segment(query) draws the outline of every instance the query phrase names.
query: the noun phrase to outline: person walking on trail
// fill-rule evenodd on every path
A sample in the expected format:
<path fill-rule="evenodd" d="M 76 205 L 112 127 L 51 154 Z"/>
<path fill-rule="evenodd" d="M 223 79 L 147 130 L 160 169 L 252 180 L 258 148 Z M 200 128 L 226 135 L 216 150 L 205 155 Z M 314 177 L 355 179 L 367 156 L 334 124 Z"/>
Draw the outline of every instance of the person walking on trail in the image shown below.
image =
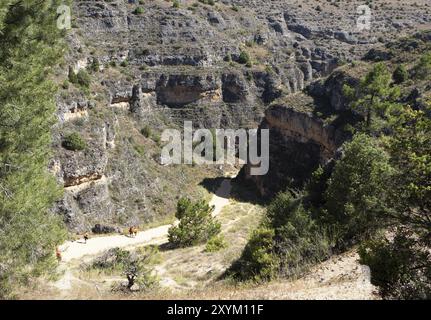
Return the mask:
<path fill-rule="evenodd" d="M 58 262 L 61 262 L 62 258 L 61 252 L 59 248 L 60 247 L 56 247 L 56 257 Z"/>
<path fill-rule="evenodd" d="M 85 233 L 83 237 L 84 239 L 84 243 L 86 244 L 88 239 L 89 239 L 88 233 Z"/>

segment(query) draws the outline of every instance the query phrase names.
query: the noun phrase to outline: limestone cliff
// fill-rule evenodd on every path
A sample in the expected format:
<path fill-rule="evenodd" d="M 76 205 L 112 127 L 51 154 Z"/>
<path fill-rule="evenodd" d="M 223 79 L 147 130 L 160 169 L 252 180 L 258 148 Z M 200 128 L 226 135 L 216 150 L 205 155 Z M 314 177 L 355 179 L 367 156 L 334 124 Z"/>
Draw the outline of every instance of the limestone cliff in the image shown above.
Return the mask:
<path fill-rule="evenodd" d="M 264 129 L 269 129 L 269 172 L 265 175 L 250 175 L 250 165 L 245 166 L 241 175 L 246 180 L 253 181 L 262 196 L 272 196 L 279 191 L 284 190 L 288 187 L 293 188 L 300 188 L 311 177 L 311 173 L 320 165 L 324 166 L 330 160 L 335 157 L 337 149 L 348 136 L 343 130 L 341 125 L 334 122 L 327 123 L 316 115 L 312 111 L 300 110 L 289 104 L 274 104 L 265 111 L 265 117 L 259 128 Z M 306 100 L 311 98 L 300 94 L 300 100 Z"/>

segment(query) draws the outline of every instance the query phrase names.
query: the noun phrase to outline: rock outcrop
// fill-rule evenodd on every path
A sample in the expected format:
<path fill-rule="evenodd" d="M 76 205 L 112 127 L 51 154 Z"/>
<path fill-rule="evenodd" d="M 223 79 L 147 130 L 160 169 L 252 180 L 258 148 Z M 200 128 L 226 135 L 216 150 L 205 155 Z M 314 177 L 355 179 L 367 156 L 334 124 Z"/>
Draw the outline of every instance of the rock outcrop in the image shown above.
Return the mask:
<path fill-rule="evenodd" d="M 282 105 L 272 105 L 265 113 L 265 118 L 261 124 L 259 129 L 269 129 L 270 140 L 269 149 L 269 170 L 266 175 L 258 176 L 250 175 L 250 165 L 246 165 L 243 169 L 242 175 L 247 180 L 251 180 L 257 187 L 261 195 L 267 197 L 272 196 L 279 191 L 284 191 L 287 187 L 294 188 L 300 188 L 311 177 L 311 173 L 320 165 L 324 165 L 335 156 L 337 149 L 341 144 L 343 140 L 343 133 L 334 126 L 330 124 L 325 124 L 323 120 L 308 112 L 299 111 L 290 106 Z"/>

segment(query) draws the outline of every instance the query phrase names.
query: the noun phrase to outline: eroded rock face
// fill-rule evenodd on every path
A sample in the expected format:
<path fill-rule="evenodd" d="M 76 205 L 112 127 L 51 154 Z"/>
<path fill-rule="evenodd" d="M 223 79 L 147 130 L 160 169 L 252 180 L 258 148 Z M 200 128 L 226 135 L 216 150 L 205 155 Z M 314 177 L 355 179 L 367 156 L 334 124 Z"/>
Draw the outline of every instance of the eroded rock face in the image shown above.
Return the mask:
<path fill-rule="evenodd" d="M 224 74 L 222 77 L 222 83 L 223 83 L 222 87 L 223 101 L 229 103 L 243 102 L 246 101 L 248 93 L 248 88 L 245 79 L 241 75 L 235 74 Z"/>
<path fill-rule="evenodd" d="M 317 81 L 311 84 L 308 89 L 309 93 L 317 99 L 323 100 L 327 100 L 330 107 L 332 111 L 342 111 L 346 109 L 348 102 L 343 92 L 344 85 L 348 85 L 353 88 L 359 84 L 359 79 L 355 78 L 340 70 L 337 70 L 330 75 L 325 81 Z"/>
<path fill-rule="evenodd" d="M 176 107 L 185 105 L 207 98 L 211 100 L 219 101 L 220 97 L 220 86 L 216 78 L 212 75 L 202 76 L 180 75 L 170 75 L 168 76 L 162 75 L 156 85 L 157 100 L 158 104 Z"/>
<path fill-rule="evenodd" d="M 63 183 L 65 187 L 77 186 L 89 182 L 101 179 L 104 174 L 107 162 L 106 146 L 99 143 L 94 143 L 90 142 L 86 150 L 77 152 L 73 151 L 64 150 L 62 156 L 59 158 L 61 163 L 61 172 Z"/>
<path fill-rule="evenodd" d="M 83 183 L 77 186 L 70 187 L 66 187 L 64 191 L 64 196 L 62 200 L 57 203 L 56 211 L 64 216 L 67 223 L 71 230 L 79 232 L 90 231 L 94 224 L 103 221 L 109 221 L 113 219 L 116 213 L 114 209 L 114 206 L 111 200 L 106 177 L 104 177 L 90 182 Z"/>
<path fill-rule="evenodd" d="M 299 143 L 313 143 L 320 146 L 322 159 L 327 159 L 331 157 L 337 148 L 336 143 L 336 139 L 333 126 L 325 125 L 323 121 L 317 117 L 309 113 L 299 112 L 291 108 L 281 105 L 274 105 L 265 112 L 265 120 L 268 124 L 268 128 L 276 129 L 286 140 L 294 140 Z"/>
<path fill-rule="evenodd" d="M 253 181 L 262 196 L 268 197 L 272 196 L 279 191 L 283 191 L 288 187 L 295 188 L 302 187 L 304 183 L 311 177 L 311 173 L 320 165 L 324 165 L 335 155 L 336 151 L 343 139 L 342 134 L 336 130 L 334 126 L 325 124 L 322 120 L 310 113 L 298 111 L 291 107 L 284 105 L 273 105 L 265 113 L 265 118 L 260 127 L 262 129 L 269 129 L 270 136 L 269 155 L 269 170 L 266 175 L 258 176 L 251 176 L 249 164 L 244 167 L 242 174 L 245 179 Z"/>

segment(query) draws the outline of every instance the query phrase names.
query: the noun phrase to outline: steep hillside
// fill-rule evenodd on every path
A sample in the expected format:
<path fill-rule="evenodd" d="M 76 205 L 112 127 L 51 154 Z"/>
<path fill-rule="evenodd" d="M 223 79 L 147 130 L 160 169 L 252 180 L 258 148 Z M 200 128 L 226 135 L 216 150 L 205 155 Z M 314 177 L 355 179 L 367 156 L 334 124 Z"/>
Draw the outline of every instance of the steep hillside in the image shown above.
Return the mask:
<path fill-rule="evenodd" d="M 359 1 L 322 2 L 318 1 L 219 1 L 212 5 L 208 2 L 181 1 L 178 8 L 168 1 L 144 1 L 126 0 L 96 1 L 73 1 L 72 28 L 67 34 L 69 49 L 58 80 L 63 84 L 63 89 L 57 100 L 59 122 L 56 129 L 54 145 L 56 152 L 51 168 L 65 189 L 64 199 L 57 206 L 57 211 L 62 214 L 71 229 L 80 232 L 89 230 L 97 223 L 108 226 L 124 226 L 160 220 L 171 214 L 177 197 L 184 194 L 201 197 L 207 191 L 197 186 L 204 176 L 220 175 L 214 167 L 208 168 L 183 166 L 165 167 L 157 163 L 160 152 L 159 136 L 162 129 L 180 126 L 184 120 L 193 120 L 196 127 L 250 128 L 259 126 L 268 105 L 273 101 L 301 91 L 308 83 L 328 74 L 337 66 L 360 58 L 371 48 L 381 46 L 394 37 L 428 27 L 430 23 L 430 8 L 427 1 L 388 1 L 372 5 L 371 30 L 359 30 L 357 25 Z M 288 172 L 315 165 L 331 156 L 341 138 L 331 128 L 328 132 L 317 114 L 310 119 L 300 114 L 288 131 L 297 141 L 288 147 L 298 156 L 287 155 L 293 166 Z M 69 133 L 79 133 L 87 146 L 82 150 L 66 150 L 62 146 Z M 268 126 L 276 126 L 284 116 L 297 118 L 295 114 L 287 114 L 278 106 L 266 111 Z M 303 145 L 304 136 L 310 134 L 318 136 L 317 144 Z M 304 105 L 309 98 L 298 95 L 299 105 Z M 316 153 L 320 143 L 326 147 L 322 155 Z M 298 173 L 296 178 L 303 179 L 305 173 Z"/>
<path fill-rule="evenodd" d="M 353 132 L 364 118 L 364 114 L 349 107 L 350 101 L 343 91 L 343 86 L 347 85 L 355 87 L 359 86 L 360 80 L 372 67 L 373 63 L 384 62 L 393 73 L 399 65 L 404 65 L 407 70 L 413 71 L 422 54 L 429 51 L 431 44 L 430 32 L 419 32 L 411 36 L 389 43 L 378 49 L 372 49 L 366 53 L 362 59 L 345 65 L 337 69 L 328 76 L 311 83 L 306 89 L 304 93 L 300 93 L 277 100 L 266 109 L 265 116 L 259 127 L 270 129 L 270 169 L 267 175 L 261 176 L 249 176 L 250 165 L 245 166 L 241 174 L 241 178 L 254 183 L 262 196 L 270 196 L 289 187 L 300 188 L 310 179 L 313 172 L 320 166 L 330 168 L 342 152 L 342 143 L 350 138 Z M 430 96 L 430 88 L 426 80 L 411 79 L 400 84 L 400 96 L 396 102 L 421 109 Z"/>

